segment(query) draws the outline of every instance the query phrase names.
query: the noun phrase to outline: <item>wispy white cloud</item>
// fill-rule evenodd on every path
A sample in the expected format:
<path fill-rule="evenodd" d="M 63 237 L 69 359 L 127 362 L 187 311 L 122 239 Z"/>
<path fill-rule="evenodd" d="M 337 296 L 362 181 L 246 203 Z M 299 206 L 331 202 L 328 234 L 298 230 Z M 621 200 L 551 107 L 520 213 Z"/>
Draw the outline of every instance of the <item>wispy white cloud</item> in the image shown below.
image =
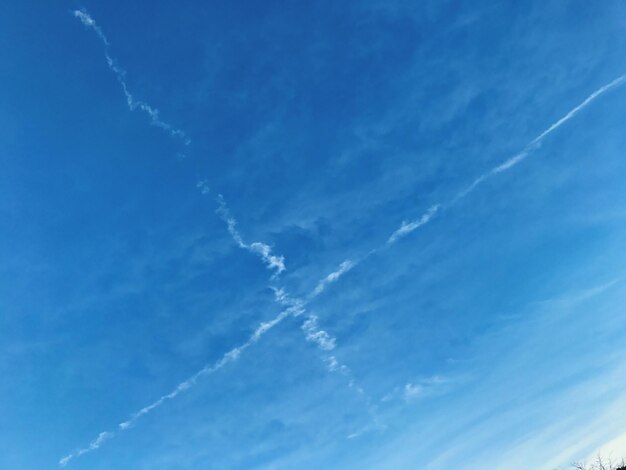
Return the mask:
<path fill-rule="evenodd" d="M 403 392 L 402 396 L 405 401 L 410 402 L 423 397 L 430 396 L 434 394 L 441 393 L 443 387 L 451 384 L 451 380 L 449 378 L 437 375 L 425 378 L 420 380 L 415 383 L 406 383 L 403 388 Z"/>
<path fill-rule="evenodd" d="M 391 244 L 422 226 L 430 222 L 433 216 L 441 209 L 450 207 L 460 200 L 464 198 L 491 177 L 498 175 L 511 169 L 529 157 L 535 150 L 539 148 L 543 140 L 588 106 L 599 97 L 614 88 L 623 84 L 626 80 L 626 74 L 624 74 L 593 92 L 579 104 L 551 125 L 545 130 L 527 144 L 523 150 L 499 164 L 485 173 L 479 176 L 468 186 L 459 192 L 448 202 L 444 204 L 436 204 L 432 206 L 417 220 L 410 222 L 403 221 L 401 225 L 388 239 L 387 243 Z"/>
<path fill-rule="evenodd" d="M 240 248 L 258 254 L 269 268 L 276 270 L 274 277 L 285 270 L 284 256 L 272 255 L 269 245 L 261 242 L 246 243 L 237 229 L 237 222 L 230 213 L 221 193 L 217 198 L 218 207 L 217 212 L 225 223 L 232 238 Z M 274 286 L 270 286 L 274 292 L 276 303 L 282 306 L 289 306 L 288 310 L 296 317 L 305 313 L 307 304 L 323 292 L 327 286 L 337 281 L 357 264 L 354 260 L 344 260 L 336 270 L 327 275 L 319 281 L 313 291 L 303 299 L 290 296 L 284 288 Z M 319 328 L 317 315 L 308 315 L 302 326 L 306 340 L 317 345 L 321 351 L 327 353 L 335 349 L 337 340 L 326 331 Z M 355 389 L 360 394 L 364 393 L 363 389 L 357 386 L 352 373 L 348 367 L 339 363 L 335 356 L 323 357 L 324 362 L 328 365 L 328 370 L 332 372 L 339 372 L 347 378 L 349 387 Z"/>
<path fill-rule="evenodd" d="M 274 300 L 281 305 L 292 305 L 296 301 L 290 297 L 284 288 L 277 287 L 273 286 L 270 286 L 274 293 Z"/>
<path fill-rule="evenodd" d="M 91 28 L 98 36 L 104 44 L 106 46 L 111 46 L 107 38 L 100 27 L 96 23 L 94 19 L 84 10 L 75 10 L 73 12 L 74 16 L 80 20 L 85 26 Z"/>
<path fill-rule="evenodd" d="M 394 400 L 401 399 L 408 403 L 413 402 L 416 400 L 444 392 L 446 387 L 451 385 L 454 381 L 450 378 L 438 375 L 435 375 L 430 377 L 422 378 L 412 382 L 408 382 L 402 386 L 398 386 L 381 398 L 381 403 L 390 402 Z"/>
<path fill-rule="evenodd" d="M 521 152 L 510 158 L 501 164 L 492 169 L 487 175 L 494 175 L 508 170 L 516 165 L 522 161 L 528 156 L 529 152 L 527 149 Z M 482 182 L 485 178 L 479 181 Z"/>
<path fill-rule="evenodd" d="M 117 63 L 109 53 L 110 43 L 100 27 L 89 13 L 84 9 L 73 11 L 73 15 L 86 27 L 92 29 L 102 42 L 105 50 L 104 53 L 107 64 L 109 68 L 114 74 L 122 89 L 128 106 L 131 111 L 139 110 L 148 115 L 151 124 L 162 129 L 172 137 L 181 139 L 185 145 L 189 145 L 190 141 L 185 132 L 180 129 L 174 127 L 160 118 L 160 113 L 157 109 L 145 102 L 136 99 L 130 92 L 125 78 L 126 72 Z"/>
<path fill-rule="evenodd" d="M 264 243 L 260 242 L 254 242 L 247 246 L 250 251 L 258 254 L 267 264 L 270 269 L 276 269 L 277 273 L 281 273 L 286 269 L 283 255 L 277 256 L 271 254 L 271 250 L 270 246 Z"/>
<path fill-rule="evenodd" d="M 406 383 L 403 390 L 403 395 L 405 400 L 409 401 L 422 396 L 424 392 L 424 388 L 422 385 L 418 384 Z"/>
<path fill-rule="evenodd" d="M 277 274 L 282 273 L 286 268 L 283 256 L 277 256 L 272 254 L 270 245 L 260 242 L 254 242 L 249 244 L 245 243 L 238 230 L 236 220 L 232 217 L 224 200 L 223 196 L 220 193 L 217 198 L 218 208 L 216 212 L 222 219 L 226 223 L 228 231 L 235 242 L 239 247 L 257 255 L 265 262 L 269 269 L 275 269 Z"/>
<path fill-rule="evenodd" d="M 428 223 L 437 212 L 440 207 L 439 203 L 432 206 L 417 220 L 410 222 L 403 221 L 400 227 L 396 231 L 392 233 L 387 242 L 390 244 L 395 242 L 399 239 L 409 234 L 418 228 Z"/>
<path fill-rule="evenodd" d="M 590 287 L 580 289 L 573 292 L 569 292 L 560 296 L 535 302 L 536 305 L 543 306 L 557 306 L 561 308 L 576 304 L 582 301 L 592 298 L 605 292 L 617 285 L 622 283 L 626 280 L 626 276 L 622 274 L 611 279 L 601 284 Z"/>
<path fill-rule="evenodd" d="M 478 177 L 472 184 L 462 191 L 453 199 L 453 203 L 466 196 L 486 180 L 491 177 L 509 170 L 523 161 L 531 155 L 533 151 L 539 148 L 543 140 L 585 108 L 601 95 L 622 84 L 626 81 L 626 74 L 625 74 L 596 90 L 578 105 L 547 128 L 531 141 L 526 146 L 521 152 L 509 158 L 486 173 Z"/>
<path fill-rule="evenodd" d="M 364 389 L 357 384 L 352 372 L 348 366 L 339 362 L 336 355 L 327 354 L 336 348 L 337 340 L 327 331 L 320 328 L 318 322 L 319 318 L 315 315 L 309 313 L 301 327 L 305 335 L 305 339 L 318 347 L 323 354 L 322 359 L 330 372 L 339 373 L 348 379 L 348 386 L 366 399 L 368 409 L 376 425 L 356 433 L 352 437 L 359 435 L 372 429 L 382 429 L 385 427 L 379 423 L 371 404 L 371 400 L 366 395 Z M 307 304 L 322 293 L 330 285 L 336 282 L 345 274 L 358 265 L 360 261 L 345 260 L 339 264 L 338 268 L 321 279 L 313 290 L 303 299 L 290 296 L 284 288 L 274 286 L 270 286 L 274 293 L 275 302 L 282 306 L 287 306 L 291 315 L 299 316 L 305 313 Z M 277 274 L 285 270 L 284 257 L 272 255 L 270 247 L 266 244 L 259 242 L 246 244 L 237 229 L 237 221 L 231 216 L 223 197 L 220 193 L 217 198 L 218 206 L 217 212 L 224 221 L 231 236 L 237 245 L 241 248 L 259 255 L 270 269 L 277 269 Z M 430 218 L 438 208 L 434 207 L 428 217 Z M 377 250 L 372 250 L 364 259 Z"/>
<path fill-rule="evenodd" d="M 306 340 L 317 344 L 319 348 L 325 351 L 331 351 L 335 349 L 336 345 L 336 340 L 325 331 L 320 329 L 318 325 L 318 317 L 314 315 L 310 315 L 301 327 L 306 334 Z"/>
<path fill-rule="evenodd" d="M 340 264 L 338 269 L 328 275 L 319 282 L 313 292 L 313 295 L 317 296 L 323 292 L 327 286 L 335 282 L 342 276 L 356 266 L 356 262 L 349 260 L 345 260 Z"/>
<path fill-rule="evenodd" d="M 590 104 L 597 98 L 608 91 L 622 84 L 626 81 L 626 74 L 624 74 L 607 84 L 596 90 L 578 105 L 571 110 L 565 115 L 550 126 L 534 139 L 530 142 L 529 146 L 540 144 L 542 140 L 572 118 Z"/>
<path fill-rule="evenodd" d="M 115 434 L 112 432 L 101 432 L 87 447 L 77 450 L 60 459 L 59 462 L 59 466 L 64 466 L 68 464 L 72 459 L 79 457 L 89 452 L 93 451 L 97 449 L 106 441 L 114 437 Z"/>
<path fill-rule="evenodd" d="M 196 187 L 200 192 L 203 196 L 210 193 L 210 186 L 208 180 L 205 179 L 197 182 Z"/>
<path fill-rule="evenodd" d="M 387 428 L 387 426 L 379 423 L 375 423 L 366 426 L 354 432 L 347 435 L 345 439 L 352 440 L 358 438 L 370 432 L 375 431 L 385 431 Z"/>
<path fill-rule="evenodd" d="M 368 408 L 368 412 L 371 414 L 374 421 L 379 422 L 371 405 L 371 401 L 362 387 L 358 385 L 354 376 L 351 370 L 347 365 L 340 363 L 335 354 L 330 354 L 337 347 L 337 340 L 326 331 L 320 328 L 318 323 L 318 319 L 317 315 L 309 314 L 301 327 L 305 334 L 306 340 L 314 344 L 324 353 L 322 358 L 330 372 L 339 373 L 347 379 L 348 387 L 356 391 L 358 395 L 365 399 Z"/>
<path fill-rule="evenodd" d="M 220 359 L 213 363 L 208 364 L 193 375 L 179 384 L 170 392 L 162 396 L 150 404 L 133 413 L 126 421 L 119 423 L 118 428 L 119 432 L 125 431 L 134 425 L 139 419 L 163 405 L 167 401 L 172 400 L 195 385 L 202 378 L 218 371 L 227 365 L 238 360 L 243 352 L 259 341 L 266 333 L 290 316 L 299 314 L 297 307 L 290 307 L 279 314 L 269 321 L 260 323 L 250 336 L 247 341 L 233 348 L 224 354 Z M 116 433 L 110 432 L 101 432 L 95 440 L 90 443 L 87 447 L 80 449 L 60 459 L 59 465 L 64 466 L 72 459 L 98 449 L 105 441 L 114 437 Z"/>
<path fill-rule="evenodd" d="M 260 323 L 246 342 L 230 350 L 222 356 L 219 360 L 212 364 L 207 365 L 192 376 L 178 385 L 173 391 L 161 397 L 156 401 L 133 414 L 130 419 L 119 424 L 119 429 L 126 429 L 130 427 L 142 416 L 162 405 L 165 401 L 173 399 L 196 384 L 199 379 L 203 377 L 214 373 L 221 369 L 225 366 L 239 359 L 242 353 L 257 342 L 269 331 L 290 316 L 298 313 L 297 309 L 292 307 L 283 311 L 270 321 Z"/>

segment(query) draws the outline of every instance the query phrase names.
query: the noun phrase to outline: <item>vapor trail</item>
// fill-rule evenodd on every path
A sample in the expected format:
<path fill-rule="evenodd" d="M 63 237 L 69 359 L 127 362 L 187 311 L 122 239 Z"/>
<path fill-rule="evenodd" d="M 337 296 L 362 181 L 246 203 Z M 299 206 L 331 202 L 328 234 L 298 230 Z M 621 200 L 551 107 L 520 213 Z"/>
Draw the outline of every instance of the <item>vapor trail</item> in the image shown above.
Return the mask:
<path fill-rule="evenodd" d="M 578 105 L 552 124 L 546 129 L 533 139 L 518 153 L 504 161 L 478 177 L 469 185 L 465 188 L 457 193 L 449 202 L 434 204 L 418 219 L 410 222 L 403 221 L 400 227 L 391 234 L 387 241 L 387 244 L 392 244 L 404 237 L 418 228 L 425 225 L 430 222 L 435 215 L 443 209 L 449 208 L 468 195 L 488 179 L 511 169 L 516 166 L 530 156 L 536 149 L 540 147 L 544 139 L 588 106 L 599 97 L 614 88 L 626 82 L 626 74 L 624 74 L 593 92 Z"/>
<path fill-rule="evenodd" d="M 348 387 L 356 392 L 358 396 L 364 400 L 369 414 L 373 422 L 367 429 L 380 429 L 384 428 L 379 421 L 374 407 L 370 398 L 362 387 L 358 385 L 353 373 L 347 365 L 340 363 L 333 351 L 336 347 L 337 340 L 325 330 L 319 328 L 318 317 L 312 313 L 308 313 L 301 327 L 307 341 L 316 345 L 321 352 L 322 359 L 327 366 L 328 371 L 342 375 L 347 381 Z M 315 288 L 304 298 L 291 297 L 284 288 L 269 286 L 275 292 L 275 302 L 282 306 L 297 309 L 299 315 L 306 313 L 306 305 L 322 293 L 329 285 L 335 283 L 346 273 L 352 269 L 360 262 L 372 253 L 371 252 L 359 261 L 346 260 L 341 263 L 337 269 L 318 281 Z M 278 274 L 284 270 L 284 257 L 272 255 L 269 246 L 260 242 L 248 244 L 244 241 L 236 228 L 237 223 L 235 219 L 230 213 L 222 195 L 217 195 L 218 207 L 217 212 L 226 224 L 229 232 L 234 241 L 240 248 L 260 255 L 269 268 L 277 268 L 277 272 L 271 279 L 275 279 Z M 254 249 L 255 245 L 263 249 Z M 354 437 L 354 433 L 349 436 Z"/>
<path fill-rule="evenodd" d="M 250 336 L 247 341 L 231 349 L 215 362 L 207 365 L 178 385 L 169 393 L 162 396 L 153 402 L 134 413 L 126 421 L 119 423 L 117 433 L 123 432 L 135 424 L 142 416 L 146 415 L 162 405 L 167 401 L 175 398 L 179 395 L 197 384 L 198 380 L 206 376 L 213 374 L 229 364 L 236 361 L 244 351 L 259 341 L 264 334 L 279 324 L 289 316 L 296 316 L 300 314 L 297 307 L 291 307 L 284 310 L 271 320 L 267 322 L 261 322 Z M 59 465 L 64 466 L 73 459 L 100 448 L 104 442 L 113 438 L 117 434 L 113 431 L 103 431 L 85 448 L 78 449 L 65 456 L 59 460 Z"/>
<path fill-rule="evenodd" d="M 179 384 L 170 392 L 166 394 L 132 414 L 128 419 L 118 424 L 117 429 L 118 434 L 133 426 L 139 419 L 196 385 L 199 380 L 216 372 L 239 359 L 243 352 L 259 341 L 265 334 L 289 317 L 299 317 L 306 312 L 305 305 L 318 295 L 315 290 L 307 297 L 307 301 L 290 298 L 283 289 L 274 288 L 276 302 L 285 307 L 278 315 L 269 321 L 260 323 L 249 337 L 247 341 L 233 348 L 227 352 L 217 361 L 206 365 L 197 372 Z M 309 315 L 305 321 L 303 328 L 307 333 L 307 339 L 317 344 L 326 352 L 335 348 L 335 340 L 322 330 L 317 327 L 316 317 Z M 100 448 L 105 441 L 112 439 L 116 435 L 116 431 L 103 431 L 87 446 L 74 451 L 59 460 L 59 465 L 65 466 L 73 459 Z M 332 355 L 331 358 L 326 361 L 331 371 L 337 371 L 347 377 L 351 378 L 351 374 L 348 368 L 338 362 Z M 329 274 L 319 282 L 321 283 L 335 282 L 345 270 Z M 363 390 L 356 386 L 352 378 L 348 385 L 362 394 Z"/>
<path fill-rule="evenodd" d="M 190 141 L 185 132 L 174 127 L 161 119 L 158 110 L 147 103 L 135 99 L 129 90 L 125 78 L 126 72 L 119 66 L 109 53 L 110 43 L 100 27 L 85 9 L 73 11 L 73 15 L 86 27 L 92 29 L 102 42 L 104 46 L 104 53 L 107 64 L 109 68 L 114 74 L 122 89 L 128 106 L 131 111 L 139 110 L 145 113 L 150 119 L 150 124 L 162 129 L 172 137 L 181 139 L 185 145 L 189 145 Z"/>
<path fill-rule="evenodd" d="M 538 136 L 530 142 L 531 146 L 539 143 L 548 135 L 575 116 L 575 115 L 586 107 L 597 98 L 606 92 L 615 87 L 620 85 L 626 81 L 626 74 L 624 74 L 607 84 L 603 86 L 591 94 L 582 102 L 553 124 Z"/>
<path fill-rule="evenodd" d="M 237 245 L 239 247 L 257 255 L 266 263 L 269 269 L 276 269 L 275 276 L 281 273 L 286 269 L 283 256 L 272 255 L 270 246 L 261 242 L 253 242 L 249 244 L 245 242 L 237 229 L 237 222 L 231 215 L 225 203 L 223 196 L 220 193 L 217 197 L 218 208 L 216 212 L 226 224 L 229 233 Z"/>

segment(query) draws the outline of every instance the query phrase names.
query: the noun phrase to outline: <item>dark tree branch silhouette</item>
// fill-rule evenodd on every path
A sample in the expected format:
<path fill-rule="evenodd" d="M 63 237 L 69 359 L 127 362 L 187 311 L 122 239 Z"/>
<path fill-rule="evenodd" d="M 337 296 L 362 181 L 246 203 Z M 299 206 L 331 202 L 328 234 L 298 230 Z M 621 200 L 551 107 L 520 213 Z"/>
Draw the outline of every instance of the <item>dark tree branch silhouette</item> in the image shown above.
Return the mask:
<path fill-rule="evenodd" d="M 626 463 L 623 459 L 617 463 L 612 461 L 610 457 L 607 459 L 599 455 L 596 460 L 590 463 L 582 462 L 577 462 L 572 464 L 570 468 L 573 470 L 626 470 Z"/>

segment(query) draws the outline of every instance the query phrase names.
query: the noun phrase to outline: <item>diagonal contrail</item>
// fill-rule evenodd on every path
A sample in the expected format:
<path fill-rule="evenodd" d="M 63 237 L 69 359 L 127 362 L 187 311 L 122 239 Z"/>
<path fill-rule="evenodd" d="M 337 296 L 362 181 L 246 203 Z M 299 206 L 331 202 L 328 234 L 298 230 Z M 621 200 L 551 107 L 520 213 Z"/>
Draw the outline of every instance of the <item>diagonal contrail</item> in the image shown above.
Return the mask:
<path fill-rule="evenodd" d="M 218 208 L 216 212 L 226 224 L 229 233 L 238 247 L 258 255 L 267 264 L 268 268 L 276 270 L 275 276 L 283 272 L 286 268 L 283 256 L 276 256 L 271 253 L 271 247 L 265 243 L 259 242 L 245 243 L 238 230 L 236 220 L 232 217 L 224 200 L 223 196 L 220 193 L 217 198 Z M 203 188 L 199 186 L 201 193 L 206 194 Z"/>
<path fill-rule="evenodd" d="M 551 125 L 532 140 L 518 153 L 504 161 L 478 177 L 469 185 L 454 196 L 451 200 L 446 203 L 433 204 L 419 219 L 409 222 L 404 221 L 399 228 L 392 233 L 387 242 L 388 244 L 392 244 L 414 231 L 418 228 L 430 222 L 435 215 L 443 209 L 449 208 L 468 195 L 483 183 L 490 178 L 498 175 L 511 169 L 526 159 L 540 146 L 544 139 L 588 106 L 595 100 L 602 95 L 626 82 L 626 74 L 624 74 L 614 80 L 599 88 L 591 94 L 579 104 Z"/>
<path fill-rule="evenodd" d="M 597 98 L 606 92 L 615 87 L 620 85 L 626 81 L 626 74 L 624 74 L 607 84 L 601 87 L 590 95 L 582 102 L 553 124 L 534 139 L 530 143 L 531 146 L 541 143 L 544 138 L 575 116 L 575 115 L 586 107 Z"/>
<path fill-rule="evenodd" d="M 158 109 L 140 100 L 136 100 L 129 90 L 125 78 L 126 73 L 116 62 L 109 53 L 110 43 L 100 27 L 85 9 L 73 11 L 73 15 L 80 20 L 84 26 L 93 30 L 102 42 L 104 46 L 104 53 L 107 64 L 109 68 L 114 74 L 122 89 L 128 106 L 131 111 L 139 110 L 148 115 L 151 124 L 162 129 L 172 137 L 181 139 L 185 145 L 189 145 L 190 141 L 185 132 L 174 127 L 161 119 Z"/>

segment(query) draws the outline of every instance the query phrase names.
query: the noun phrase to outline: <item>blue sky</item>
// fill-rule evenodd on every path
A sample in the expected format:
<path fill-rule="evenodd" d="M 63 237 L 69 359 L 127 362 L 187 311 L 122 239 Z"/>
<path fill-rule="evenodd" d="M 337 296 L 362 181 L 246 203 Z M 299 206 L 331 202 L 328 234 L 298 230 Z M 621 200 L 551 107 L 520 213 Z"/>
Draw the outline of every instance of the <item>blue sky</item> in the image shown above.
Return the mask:
<path fill-rule="evenodd" d="M 0 20 L 0 165 L 0 467 L 14 469 L 242 469 L 555 468 L 598 451 L 626 457 L 626 349 L 626 254 L 626 135 L 623 127 L 626 98 L 626 4 L 620 1 L 479 2 L 376 0 L 353 2 L 122 2 L 5 2 Z"/>

